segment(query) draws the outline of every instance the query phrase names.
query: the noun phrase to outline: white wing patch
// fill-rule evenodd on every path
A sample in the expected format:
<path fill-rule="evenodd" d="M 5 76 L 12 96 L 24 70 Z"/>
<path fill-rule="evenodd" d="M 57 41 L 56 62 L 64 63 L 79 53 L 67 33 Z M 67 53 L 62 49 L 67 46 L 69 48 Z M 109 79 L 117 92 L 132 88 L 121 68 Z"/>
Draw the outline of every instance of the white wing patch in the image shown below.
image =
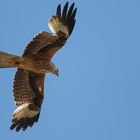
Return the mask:
<path fill-rule="evenodd" d="M 49 20 L 48 25 L 51 31 L 56 34 L 56 33 L 60 31 L 64 32 L 67 36 L 69 36 L 69 32 L 67 26 L 65 26 L 62 22 L 61 23 L 57 17 L 54 16 Z"/>
<path fill-rule="evenodd" d="M 37 110 L 38 109 L 34 110 L 29 109 L 29 105 L 31 104 L 27 103 L 26 103 L 22 105 L 17 108 L 13 113 L 13 119 L 19 120 L 25 118 L 32 118 L 36 116 L 40 111 L 39 109 Z"/>
<path fill-rule="evenodd" d="M 41 93 L 42 91 L 42 87 L 40 85 L 38 88 Z"/>

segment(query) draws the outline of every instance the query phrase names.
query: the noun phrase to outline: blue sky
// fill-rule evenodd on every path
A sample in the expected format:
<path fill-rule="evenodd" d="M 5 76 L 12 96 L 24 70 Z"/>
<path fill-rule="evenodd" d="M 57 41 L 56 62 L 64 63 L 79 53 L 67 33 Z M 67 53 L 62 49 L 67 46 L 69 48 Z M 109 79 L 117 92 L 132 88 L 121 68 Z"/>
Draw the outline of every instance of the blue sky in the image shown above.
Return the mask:
<path fill-rule="evenodd" d="M 95 0 L 79 1 L 75 0 L 78 9 L 76 26 L 72 35 L 63 49 L 58 52 L 53 59 L 54 62 L 59 69 L 60 73 L 59 78 L 49 73 L 46 77 L 45 82 L 45 97 L 39 122 L 25 132 L 21 132 L 17 133 L 9 129 L 11 122 L 11 115 L 15 108 L 12 95 L 12 85 L 16 69 L 1 69 L 0 72 L 0 94 L 0 122 L 1 138 L 5 138 L 7 140 L 14 140 L 18 139 L 23 140 L 32 139 L 36 140 L 40 139 L 57 140 L 140 140 L 140 80 L 140 38 L 140 0 Z M 61 0 L 54 0 L 50 1 L 46 0 L 26 0 L 22 1 L 16 0 L 0 0 L 0 43 L 1 41 L 0 50 L 15 54 L 20 55 L 31 38 L 39 32 L 44 30 L 49 31 L 47 23 L 49 19 L 55 12 L 56 6 L 60 3 L 64 4 L 67 1 Z"/>

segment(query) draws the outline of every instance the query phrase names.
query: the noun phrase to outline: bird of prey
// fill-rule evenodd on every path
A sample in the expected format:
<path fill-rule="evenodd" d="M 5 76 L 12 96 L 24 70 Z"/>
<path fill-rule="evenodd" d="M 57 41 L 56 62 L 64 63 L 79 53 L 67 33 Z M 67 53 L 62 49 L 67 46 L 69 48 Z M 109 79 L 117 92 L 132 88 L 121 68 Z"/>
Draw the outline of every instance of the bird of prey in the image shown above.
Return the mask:
<path fill-rule="evenodd" d="M 17 107 L 15 111 L 13 112 L 12 117 L 12 121 L 11 130 L 15 129 L 17 131 L 23 130 L 24 132 L 28 127 L 32 127 L 34 123 L 38 121 L 44 96 L 44 82 L 45 74 L 48 73 L 52 73 L 56 75 L 58 75 L 58 70 L 55 66 L 51 59 L 56 52 L 63 47 L 67 40 L 70 36 L 72 32 L 75 25 L 76 19 L 75 19 L 77 8 L 74 7 L 75 3 L 71 3 L 70 7 L 68 2 L 67 1 L 62 10 L 60 3 L 57 7 L 56 11 L 56 15 L 51 17 L 52 18 L 48 21 L 48 25 L 52 33 L 47 33 L 49 32 L 44 31 L 35 36 L 30 43 L 29 43 L 24 51 L 22 56 L 13 55 L 5 52 L 0 51 L 0 68 L 17 68 L 17 69 L 14 80 L 13 87 L 13 95 L 15 103 Z"/>

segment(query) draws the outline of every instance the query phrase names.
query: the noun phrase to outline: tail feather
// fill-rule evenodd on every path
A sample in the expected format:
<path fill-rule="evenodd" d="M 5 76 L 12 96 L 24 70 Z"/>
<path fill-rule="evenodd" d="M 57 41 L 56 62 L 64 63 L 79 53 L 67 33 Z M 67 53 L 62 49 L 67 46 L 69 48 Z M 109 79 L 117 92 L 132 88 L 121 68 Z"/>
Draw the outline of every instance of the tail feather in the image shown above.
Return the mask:
<path fill-rule="evenodd" d="M 59 4 L 56 11 L 56 16 L 52 16 L 52 18 L 50 19 L 48 24 L 50 29 L 52 32 L 57 34 L 60 31 L 64 32 L 68 37 L 70 36 L 72 32 L 76 21 L 75 16 L 76 16 L 77 8 L 74 8 L 74 4 L 76 3 L 72 3 L 72 4 L 68 10 L 68 2 L 67 2 L 64 7 L 62 11 L 61 10 L 61 5 Z"/>
<path fill-rule="evenodd" d="M 20 57 L 15 55 L 9 54 L 5 52 L 0 51 L 0 68 L 8 68 L 17 67 L 18 63 L 19 63 L 19 59 Z"/>

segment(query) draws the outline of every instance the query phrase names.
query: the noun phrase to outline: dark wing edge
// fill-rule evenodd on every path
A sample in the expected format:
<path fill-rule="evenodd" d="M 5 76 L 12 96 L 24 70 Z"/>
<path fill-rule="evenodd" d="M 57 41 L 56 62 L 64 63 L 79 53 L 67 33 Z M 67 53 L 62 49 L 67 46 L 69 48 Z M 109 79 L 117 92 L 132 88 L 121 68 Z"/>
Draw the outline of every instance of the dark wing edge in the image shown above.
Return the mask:
<path fill-rule="evenodd" d="M 61 12 L 61 7 L 60 3 L 57 7 L 56 14 L 56 16 L 52 16 L 52 18 L 50 19 L 48 24 L 50 29 L 52 32 L 57 34 L 57 33 L 61 31 L 62 32 L 63 32 L 68 36 L 70 36 L 72 32 L 75 25 L 76 20 L 75 18 L 77 10 L 77 8 L 74 8 L 75 3 L 72 3 L 70 7 L 71 8 L 67 8 L 69 7 L 69 3 L 67 2 L 64 6 L 63 10 Z"/>
<path fill-rule="evenodd" d="M 34 123 L 38 121 L 40 113 L 40 108 L 38 108 L 32 103 L 27 103 L 25 104 L 24 104 L 20 106 L 14 111 L 12 121 L 12 125 L 10 127 L 11 130 L 16 129 L 17 132 L 21 130 L 21 128 L 24 132 L 28 127 L 32 127 Z"/>
<path fill-rule="evenodd" d="M 17 132 L 21 130 L 21 128 L 24 132 L 26 130 L 28 126 L 31 127 L 32 127 L 34 123 L 38 121 L 40 113 L 44 95 L 44 79 L 45 75 L 43 74 L 38 74 L 21 69 L 18 69 L 15 76 L 14 84 L 13 89 L 14 95 L 14 100 L 17 106 L 18 106 L 16 110 L 13 112 L 12 117 L 12 124 L 10 128 L 11 130 L 16 129 Z"/>

